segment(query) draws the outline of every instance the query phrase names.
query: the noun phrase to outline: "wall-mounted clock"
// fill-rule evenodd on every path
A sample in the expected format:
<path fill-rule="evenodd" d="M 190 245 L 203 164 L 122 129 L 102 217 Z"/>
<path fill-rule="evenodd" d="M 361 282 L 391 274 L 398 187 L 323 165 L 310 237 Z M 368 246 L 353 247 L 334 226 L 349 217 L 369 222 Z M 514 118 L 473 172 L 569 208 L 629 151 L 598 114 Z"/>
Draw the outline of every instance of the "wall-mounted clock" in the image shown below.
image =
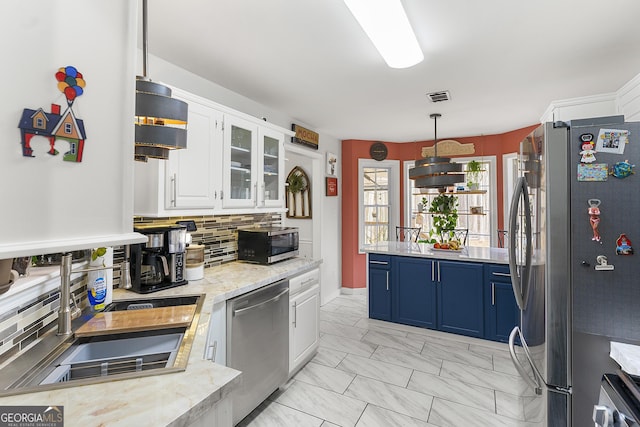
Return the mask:
<path fill-rule="evenodd" d="M 379 161 L 385 160 L 387 156 L 388 152 L 387 148 L 385 144 L 381 142 L 375 142 L 377 143 L 373 143 L 370 147 L 370 155 L 372 159 Z"/>

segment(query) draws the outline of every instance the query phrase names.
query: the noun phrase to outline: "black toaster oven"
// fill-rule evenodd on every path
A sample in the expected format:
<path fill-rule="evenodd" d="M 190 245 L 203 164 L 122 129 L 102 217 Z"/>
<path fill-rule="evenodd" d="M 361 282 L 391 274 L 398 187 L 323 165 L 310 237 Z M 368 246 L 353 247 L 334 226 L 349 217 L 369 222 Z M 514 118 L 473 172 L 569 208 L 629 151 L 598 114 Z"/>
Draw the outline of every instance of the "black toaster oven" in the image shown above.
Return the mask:
<path fill-rule="evenodd" d="M 299 253 L 299 233 L 297 227 L 267 227 L 265 228 L 257 228 L 238 230 L 238 260 L 252 262 L 260 264 L 270 264 L 297 256 Z"/>

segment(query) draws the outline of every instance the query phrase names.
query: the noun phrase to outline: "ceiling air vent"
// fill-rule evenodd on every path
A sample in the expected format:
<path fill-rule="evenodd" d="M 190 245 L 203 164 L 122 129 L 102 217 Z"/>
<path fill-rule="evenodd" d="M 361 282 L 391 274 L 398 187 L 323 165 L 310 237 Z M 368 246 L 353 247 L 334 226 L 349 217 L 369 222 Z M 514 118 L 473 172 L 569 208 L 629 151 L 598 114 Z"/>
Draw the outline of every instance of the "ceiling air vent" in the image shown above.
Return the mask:
<path fill-rule="evenodd" d="M 437 92 L 427 93 L 427 97 L 432 101 L 430 102 L 438 102 L 447 101 L 451 99 L 448 91 L 441 91 Z"/>

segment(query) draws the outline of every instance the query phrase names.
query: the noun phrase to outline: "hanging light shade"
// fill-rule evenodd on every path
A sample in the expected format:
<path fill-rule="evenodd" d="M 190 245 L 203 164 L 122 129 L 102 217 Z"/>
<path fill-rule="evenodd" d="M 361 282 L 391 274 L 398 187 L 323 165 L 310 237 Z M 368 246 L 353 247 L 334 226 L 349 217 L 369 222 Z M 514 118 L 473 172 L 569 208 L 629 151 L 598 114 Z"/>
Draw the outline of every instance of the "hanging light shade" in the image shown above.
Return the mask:
<path fill-rule="evenodd" d="M 166 160 L 170 150 L 186 148 L 187 132 L 188 105 L 183 101 L 171 98 L 171 89 L 161 84 L 153 82 L 147 77 L 148 60 L 147 21 L 147 0 L 143 0 L 142 6 L 143 32 L 143 76 L 137 76 L 136 83 L 135 132 L 135 160 L 146 162 L 149 157 Z"/>
<path fill-rule="evenodd" d="M 464 175 L 462 172 L 462 164 L 452 163 L 450 158 L 446 157 L 438 157 L 437 152 L 437 119 L 442 115 L 438 113 L 430 114 L 430 118 L 434 119 L 435 140 L 434 147 L 434 156 L 422 158 L 415 161 L 415 166 L 409 170 L 409 178 L 414 180 L 414 187 L 419 188 L 443 188 L 454 185 L 457 183 L 464 182 Z"/>

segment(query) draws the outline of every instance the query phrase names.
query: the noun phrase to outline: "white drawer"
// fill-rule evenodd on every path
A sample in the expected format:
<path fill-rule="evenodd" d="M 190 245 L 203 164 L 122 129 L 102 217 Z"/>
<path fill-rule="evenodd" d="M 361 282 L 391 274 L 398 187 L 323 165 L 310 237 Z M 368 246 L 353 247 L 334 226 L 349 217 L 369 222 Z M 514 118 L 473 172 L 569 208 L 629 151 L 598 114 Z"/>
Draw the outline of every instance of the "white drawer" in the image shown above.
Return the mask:
<path fill-rule="evenodd" d="M 316 283 L 319 283 L 319 279 L 320 273 L 319 269 L 315 269 L 310 271 L 294 277 L 290 278 L 289 281 L 290 296 L 295 294 L 299 292 L 304 289 L 306 289 Z"/>

